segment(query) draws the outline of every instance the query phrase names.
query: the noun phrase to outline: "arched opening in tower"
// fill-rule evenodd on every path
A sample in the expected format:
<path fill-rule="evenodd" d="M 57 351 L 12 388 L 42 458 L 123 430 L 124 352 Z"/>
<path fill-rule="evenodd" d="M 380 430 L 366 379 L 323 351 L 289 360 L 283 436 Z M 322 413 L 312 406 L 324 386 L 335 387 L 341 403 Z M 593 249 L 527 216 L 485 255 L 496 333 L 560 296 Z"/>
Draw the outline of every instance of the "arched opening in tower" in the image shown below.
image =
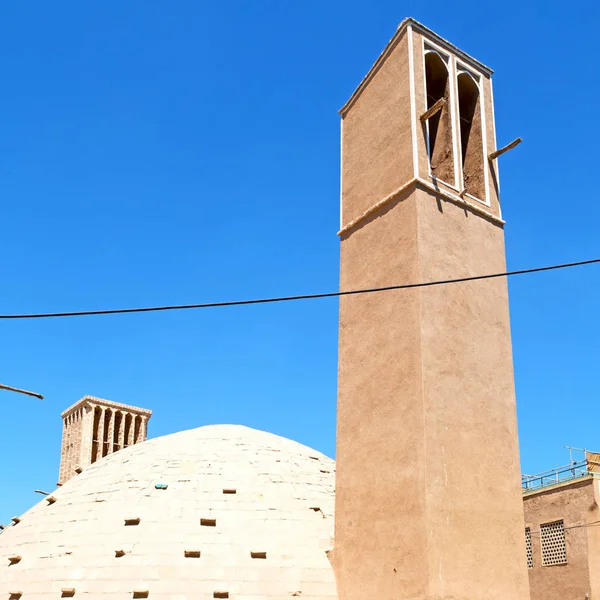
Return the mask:
<path fill-rule="evenodd" d="M 457 77 L 461 146 L 461 157 L 463 173 L 463 182 L 465 191 L 471 195 L 482 200 L 485 200 L 485 191 L 483 137 L 479 88 L 473 77 L 468 73 L 462 72 Z"/>
<path fill-rule="evenodd" d="M 129 412 L 125 414 L 124 429 L 124 447 L 127 447 L 133 443 L 131 438 L 133 433 L 132 428 L 132 416 Z"/>
<path fill-rule="evenodd" d="M 102 411 L 100 407 L 96 406 L 94 409 L 93 430 L 92 447 L 92 452 L 91 463 L 96 462 L 102 455 L 102 448 L 103 440 L 99 436 L 100 420 L 102 416 Z"/>
<path fill-rule="evenodd" d="M 102 443 L 102 457 L 108 456 L 109 450 L 109 444 L 111 443 L 109 439 L 109 429 L 112 415 L 112 411 L 110 409 L 106 409 L 104 416 L 104 427 Z"/>
<path fill-rule="evenodd" d="M 135 417 L 134 426 L 134 444 L 138 443 L 142 440 L 140 439 L 141 431 L 141 418 L 139 415 Z"/>
<path fill-rule="evenodd" d="M 122 425 L 122 413 L 116 410 L 114 414 L 114 418 L 113 441 L 112 439 L 113 447 L 113 453 L 121 449 L 120 442 L 120 437 Z"/>
<path fill-rule="evenodd" d="M 450 86 L 447 64 L 437 52 L 430 50 L 425 53 L 426 103 L 428 109 L 441 99 L 445 100 L 442 109 L 428 119 L 425 126 L 426 130 L 429 162 L 432 175 L 448 183 L 455 184 L 452 144 L 452 131 L 450 113 Z"/>

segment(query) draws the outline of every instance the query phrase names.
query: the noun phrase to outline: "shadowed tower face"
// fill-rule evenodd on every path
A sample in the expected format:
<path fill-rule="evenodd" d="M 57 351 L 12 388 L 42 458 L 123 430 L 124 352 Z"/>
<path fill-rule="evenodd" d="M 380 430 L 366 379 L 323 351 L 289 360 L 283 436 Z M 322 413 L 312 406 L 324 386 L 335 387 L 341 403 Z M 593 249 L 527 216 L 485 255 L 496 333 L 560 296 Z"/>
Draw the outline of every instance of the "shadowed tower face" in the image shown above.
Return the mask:
<path fill-rule="evenodd" d="M 332 555 L 340 600 L 394 599 L 523 600 L 529 597 L 527 577 L 507 288 L 504 278 L 340 298 L 339 369 L 335 545 Z M 487 157 L 496 149 L 491 70 L 410 18 L 404 22 L 342 111 L 341 290 L 473 276 L 505 271 L 504 235 L 499 203 L 497 165 Z"/>
<path fill-rule="evenodd" d="M 147 427 L 152 411 L 90 396 L 86 396 L 62 413 L 63 429 L 59 478 L 58 484 L 61 485 L 86 467 L 107 455 L 129 446 L 145 441 L 147 436 Z"/>

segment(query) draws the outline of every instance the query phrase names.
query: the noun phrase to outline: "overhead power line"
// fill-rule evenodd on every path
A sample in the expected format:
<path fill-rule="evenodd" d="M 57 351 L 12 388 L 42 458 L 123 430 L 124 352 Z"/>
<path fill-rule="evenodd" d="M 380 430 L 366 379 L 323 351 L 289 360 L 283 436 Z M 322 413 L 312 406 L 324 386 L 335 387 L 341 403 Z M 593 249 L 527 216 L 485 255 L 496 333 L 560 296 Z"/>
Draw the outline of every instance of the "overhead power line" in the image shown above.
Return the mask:
<path fill-rule="evenodd" d="M 599 520 L 588 523 L 580 524 L 569 526 L 565 526 L 564 528 L 565 532 L 567 530 L 583 528 L 592 527 L 596 527 L 600 526 L 600 522 Z M 541 533 L 541 529 L 536 531 L 531 531 L 529 532 L 533 535 L 538 535 Z"/>
<path fill-rule="evenodd" d="M 520 270 L 427 282 L 403 284 L 382 287 L 322 293 L 277 297 L 193 304 L 113 309 L 20 314 L 0 314 L 0 319 L 39 319 L 138 313 L 183 310 L 216 308 L 306 300 L 346 296 L 444 285 L 542 272 L 600 263 L 600 258 L 588 260 Z"/>

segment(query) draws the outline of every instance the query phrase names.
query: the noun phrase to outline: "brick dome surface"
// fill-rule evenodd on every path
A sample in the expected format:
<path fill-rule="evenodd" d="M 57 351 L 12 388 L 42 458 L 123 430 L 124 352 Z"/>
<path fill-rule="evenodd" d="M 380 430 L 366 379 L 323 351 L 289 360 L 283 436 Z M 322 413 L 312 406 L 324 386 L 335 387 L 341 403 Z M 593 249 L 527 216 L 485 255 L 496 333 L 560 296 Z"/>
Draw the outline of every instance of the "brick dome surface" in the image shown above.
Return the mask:
<path fill-rule="evenodd" d="M 0 533 L 0 598 L 45 599 L 67 597 L 98 599 L 154 598 L 177 600 L 220 598 L 254 600 L 269 598 L 335 599 L 336 595 L 335 578 L 325 551 L 332 544 L 334 499 L 334 462 L 320 453 L 285 438 L 239 426 L 223 425 L 198 428 L 146 441 L 109 456 L 91 465 L 20 517 L 20 521 Z"/>

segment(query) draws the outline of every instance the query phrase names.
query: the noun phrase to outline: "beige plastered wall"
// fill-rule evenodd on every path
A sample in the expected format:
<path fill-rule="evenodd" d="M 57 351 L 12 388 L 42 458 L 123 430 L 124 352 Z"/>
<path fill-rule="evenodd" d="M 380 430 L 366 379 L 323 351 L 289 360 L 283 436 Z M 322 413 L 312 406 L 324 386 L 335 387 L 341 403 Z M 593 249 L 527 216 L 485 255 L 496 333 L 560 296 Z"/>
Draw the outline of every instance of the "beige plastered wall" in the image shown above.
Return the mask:
<path fill-rule="evenodd" d="M 590 599 L 598 600 L 600 597 L 600 499 L 600 482 L 597 478 L 593 486 L 594 497 L 593 508 L 589 510 L 587 516 L 587 521 L 591 526 L 586 528 L 588 545 L 588 564 L 590 576 L 590 588 L 591 592 Z"/>
<path fill-rule="evenodd" d="M 421 342 L 425 452 L 428 552 L 431 597 L 477 598 L 480 590 L 486 589 L 485 598 L 527 598 L 527 592 L 520 473 L 507 286 L 502 278 L 425 288 L 421 289 Z M 417 190 L 415 197 L 418 208 L 419 281 L 431 281 L 505 271 L 504 235 L 501 226 L 450 202 L 444 202 L 432 192 Z"/>
<path fill-rule="evenodd" d="M 585 599 L 587 593 L 590 600 L 600 599 L 599 576 L 599 534 L 597 526 L 586 526 L 600 520 L 598 504 L 598 491 L 599 481 L 590 477 L 583 480 L 558 486 L 548 489 L 526 494 L 524 498 L 525 525 L 531 529 L 533 560 L 533 568 L 529 569 L 531 600 L 564 600 L 580 598 Z M 540 525 L 559 520 L 564 520 L 567 560 L 567 565 L 542 566 Z"/>
<path fill-rule="evenodd" d="M 335 546 L 333 556 L 341 599 L 366 598 L 370 593 L 382 598 L 486 598 L 502 600 L 528 598 L 522 505 L 506 284 L 502 279 L 341 298 L 340 309 L 338 430 Z M 463 276 L 504 270 L 504 241 L 501 227 L 423 190 L 414 190 L 389 203 L 342 240 L 341 288 L 374 287 Z"/>
<path fill-rule="evenodd" d="M 408 598 L 423 598 L 426 592 L 427 554 L 424 446 L 424 416 L 421 407 L 422 388 L 420 342 L 420 294 L 415 289 L 400 293 L 387 293 L 342 297 L 340 303 L 338 411 L 337 440 L 336 509 L 335 544 L 332 555 L 340 599 L 361 598 L 393 598 L 401 594 Z M 386 285 L 404 281 L 415 281 L 418 276 L 416 204 L 406 194 L 390 203 L 341 242 L 341 289 Z"/>
<path fill-rule="evenodd" d="M 411 135 L 409 70 L 407 32 L 405 32 L 392 47 L 383 68 L 379 69 L 343 119 L 342 152 L 342 173 L 343 221 L 347 223 L 355 219 L 374 204 L 389 195 L 402 184 L 408 182 L 413 176 Z"/>

